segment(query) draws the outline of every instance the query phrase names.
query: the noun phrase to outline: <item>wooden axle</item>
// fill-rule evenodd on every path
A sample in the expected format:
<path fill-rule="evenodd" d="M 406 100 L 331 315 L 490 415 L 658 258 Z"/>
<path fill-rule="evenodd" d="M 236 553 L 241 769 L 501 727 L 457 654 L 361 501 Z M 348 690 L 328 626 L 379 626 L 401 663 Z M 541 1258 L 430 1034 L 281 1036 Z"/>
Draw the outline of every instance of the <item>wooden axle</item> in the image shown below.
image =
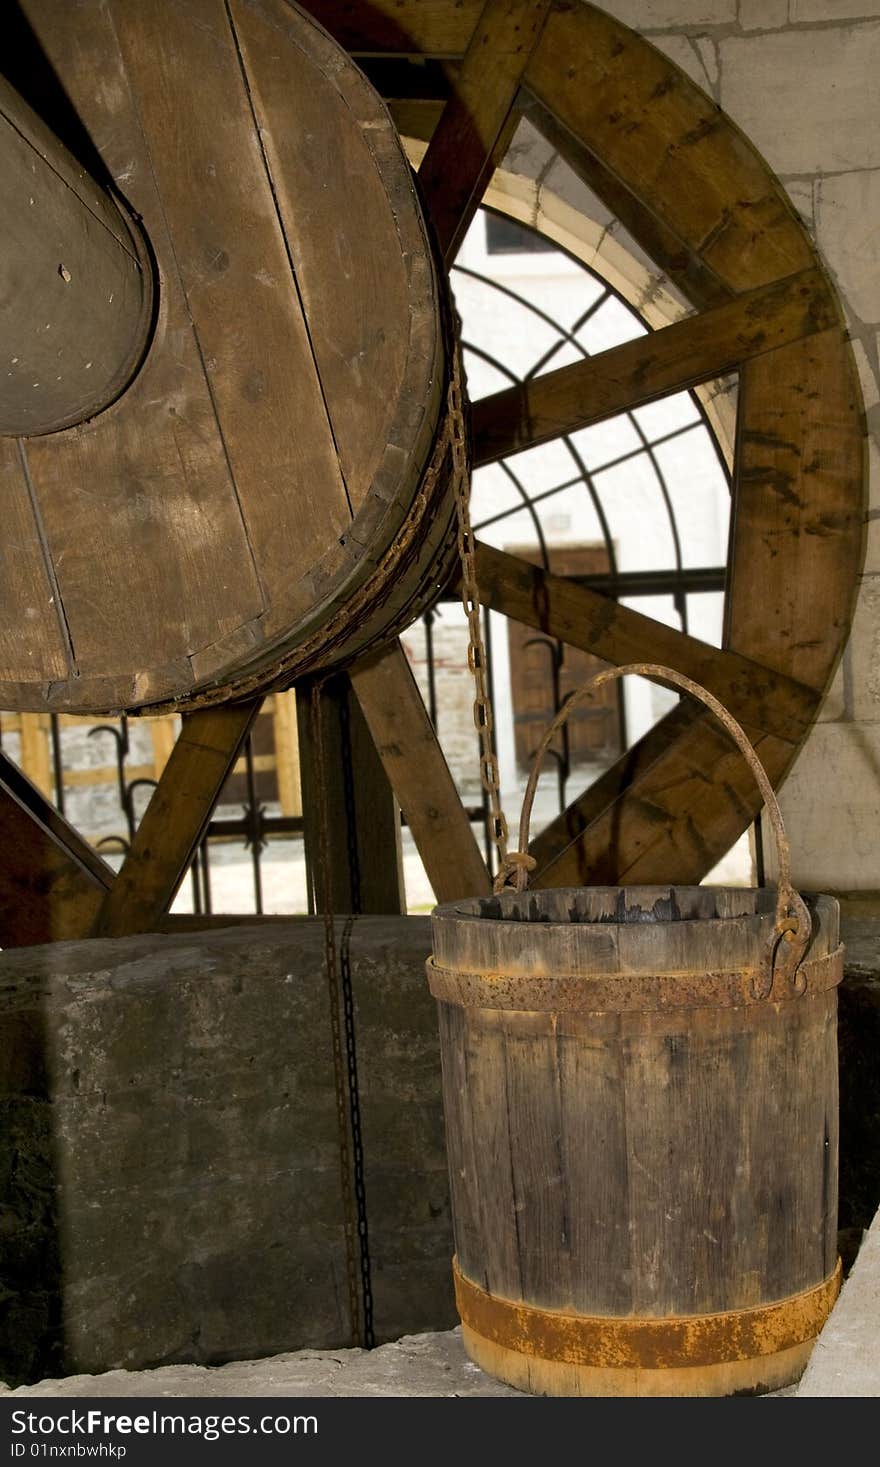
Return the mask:
<path fill-rule="evenodd" d="M 76 161 L 6 81 L 0 78 L 0 299 L 4 320 L 0 382 L 0 434 L 32 435 L 52 432 L 92 418 L 122 393 L 133 377 L 147 349 L 153 316 L 154 276 L 140 229 L 111 196 Z"/>

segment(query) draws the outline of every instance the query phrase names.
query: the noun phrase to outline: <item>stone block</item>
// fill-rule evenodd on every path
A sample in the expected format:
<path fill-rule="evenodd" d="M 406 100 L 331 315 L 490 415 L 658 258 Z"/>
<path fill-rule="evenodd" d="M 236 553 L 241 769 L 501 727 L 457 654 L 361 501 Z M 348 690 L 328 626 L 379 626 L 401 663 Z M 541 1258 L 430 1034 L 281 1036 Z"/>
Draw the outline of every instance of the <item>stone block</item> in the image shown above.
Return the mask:
<path fill-rule="evenodd" d="M 814 210 L 814 188 L 812 179 L 792 178 L 786 178 L 781 180 L 788 196 L 802 220 L 812 233 L 815 227 Z"/>
<path fill-rule="evenodd" d="M 816 217 L 817 239 L 824 258 L 830 266 L 851 310 L 864 322 L 880 322 L 880 247 L 877 235 L 877 221 L 880 216 L 880 169 L 874 168 L 821 179 L 818 184 Z"/>
<path fill-rule="evenodd" d="M 305 1347 L 331 1347 L 351 1343 L 333 1044 L 321 920 L 11 950 L 0 955 L 0 1229 L 5 1242 L 0 1266 L 0 1375 L 14 1382 L 50 1372 L 134 1367 L 171 1361 L 218 1362 Z M 436 1011 L 423 974 L 431 937 L 428 919 L 372 917 L 337 923 L 337 952 L 350 973 L 375 1331 L 380 1342 L 415 1329 L 446 1328 L 455 1321 L 450 1272 L 452 1242 L 442 1109 Z"/>
<path fill-rule="evenodd" d="M 847 171 L 877 167 L 880 151 L 874 109 L 865 102 L 874 95 L 880 62 L 880 23 L 872 21 L 857 25 L 726 37 L 719 42 L 721 74 L 720 102 L 777 172 L 787 174 Z"/>
<path fill-rule="evenodd" d="M 880 574 L 867 574 L 861 578 L 849 645 L 852 674 L 852 715 L 856 720 L 874 725 L 880 724 Z M 880 886 L 879 873 L 875 885 Z"/>
<path fill-rule="evenodd" d="M 784 29 L 788 23 L 789 0 L 739 0 L 738 16 L 741 29 L 745 31 L 766 31 Z"/>
<path fill-rule="evenodd" d="M 845 686 L 845 663 L 846 653 L 845 651 L 817 714 L 817 721 L 822 722 L 838 721 L 846 717 Z"/>
<path fill-rule="evenodd" d="M 869 410 L 880 404 L 880 384 L 876 362 L 876 334 L 872 332 L 863 339 L 853 335 L 851 342 L 859 376 L 865 409 Z"/>
<path fill-rule="evenodd" d="M 877 1397 L 880 1393 L 880 1355 L 877 1348 L 877 1331 L 880 1314 L 880 1216 L 878 1216 L 866 1237 L 855 1263 L 832 1313 L 818 1340 L 797 1391 L 797 1397 Z"/>
<path fill-rule="evenodd" d="M 793 24 L 808 22 L 852 19 L 856 20 L 874 16 L 880 16 L 880 0 L 789 0 L 790 8 L 790 19 Z M 755 5 L 760 4 L 762 0 L 751 0 Z"/>
<path fill-rule="evenodd" d="M 736 20 L 737 0 L 605 0 L 601 8 L 633 28 L 642 31 L 665 29 L 679 30 L 706 25 L 724 25 Z"/>
<path fill-rule="evenodd" d="M 791 846 L 794 880 L 808 890 L 837 892 L 880 888 L 880 857 L 877 844 L 877 831 L 880 827 L 880 723 L 826 722 L 815 725 L 780 791 L 780 802 Z M 768 880 L 775 880 L 775 862 L 765 840 Z"/>

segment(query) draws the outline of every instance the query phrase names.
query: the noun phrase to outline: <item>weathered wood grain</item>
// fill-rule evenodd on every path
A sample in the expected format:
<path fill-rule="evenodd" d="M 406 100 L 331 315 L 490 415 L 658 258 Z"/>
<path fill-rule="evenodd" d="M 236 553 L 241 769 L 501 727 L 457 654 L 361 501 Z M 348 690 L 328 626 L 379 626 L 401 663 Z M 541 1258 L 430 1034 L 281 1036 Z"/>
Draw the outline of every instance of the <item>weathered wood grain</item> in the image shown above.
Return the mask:
<path fill-rule="evenodd" d="M 850 624 L 861 559 L 865 442 L 858 428 L 861 399 L 851 348 L 840 330 L 831 330 L 748 363 L 740 380 L 740 430 L 736 457 L 725 641 L 731 646 L 818 689 L 829 679 Z"/>
<path fill-rule="evenodd" d="M 395 643 L 382 652 L 359 662 L 350 670 L 351 682 L 392 787 L 409 826 L 438 901 L 451 900 L 458 896 L 487 892 L 490 887 L 489 875 L 400 642 Z"/>
<path fill-rule="evenodd" d="M 816 268 L 747 292 L 729 302 L 637 338 L 591 358 L 552 371 L 479 400 L 473 410 L 475 464 L 485 464 L 707 380 L 727 374 L 745 361 L 836 325 L 837 312 L 824 277 Z"/>
<path fill-rule="evenodd" d="M 145 363 L 124 396 L 81 428 L 27 441 L 22 462 L 10 468 L 19 502 L 36 506 L 46 572 L 58 582 L 35 606 L 49 630 L 42 639 L 0 635 L 0 650 L 18 644 L 0 681 L 0 703 L 11 708 L 101 710 L 175 704 L 178 710 L 243 696 L 338 656 L 350 637 L 352 653 L 390 630 L 438 572 L 448 529 L 445 478 L 437 483 L 418 545 L 399 543 L 439 430 L 445 395 L 444 341 L 437 276 L 410 169 L 386 110 L 355 67 L 304 11 L 277 0 L 186 0 L 172 7 L 86 0 L 61 14 L 50 0 L 25 0 L 26 16 L 90 136 L 96 154 L 144 222 L 162 280 L 156 331 Z"/>

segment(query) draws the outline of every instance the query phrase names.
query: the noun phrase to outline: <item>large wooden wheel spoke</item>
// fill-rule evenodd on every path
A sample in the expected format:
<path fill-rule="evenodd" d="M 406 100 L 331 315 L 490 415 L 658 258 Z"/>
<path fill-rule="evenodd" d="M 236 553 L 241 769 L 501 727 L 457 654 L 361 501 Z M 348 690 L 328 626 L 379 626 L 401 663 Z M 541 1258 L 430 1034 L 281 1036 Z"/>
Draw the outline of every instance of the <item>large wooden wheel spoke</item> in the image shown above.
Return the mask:
<path fill-rule="evenodd" d="M 818 269 L 810 269 L 769 285 L 762 285 L 730 302 L 638 338 L 613 349 L 514 386 L 478 401 L 474 406 L 474 456 L 478 467 L 676 392 L 727 374 L 749 360 L 834 326 L 836 317 L 824 278 Z"/>
<path fill-rule="evenodd" d="M 689 300 L 696 313 L 642 338 L 480 400 L 473 409 L 475 463 L 484 465 L 674 392 L 738 371 L 738 425 L 723 648 L 712 648 L 593 592 L 486 546 L 479 547 L 479 576 L 488 606 L 612 663 L 644 659 L 671 664 L 713 690 L 749 730 L 774 783 L 782 778 L 809 726 L 846 637 L 859 561 L 862 473 L 858 387 L 840 313 L 805 231 L 766 165 L 691 81 L 643 39 L 588 4 L 525 5 L 374 0 L 360 8 L 334 0 L 312 0 L 311 10 L 359 58 L 384 57 L 385 93 L 400 126 L 429 143 L 420 173 L 423 194 L 449 264 L 518 115 L 530 118 Z M 750 774 L 706 713 L 681 702 L 533 841 L 539 882 L 699 880 L 745 829 L 760 805 Z M 395 778 L 416 781 L 419 757 L 404 750 Z M 413 56 L 436 64 L 419 69 L 407 65 Z M 405 90 L 393 90 L 405 70 Z"/>

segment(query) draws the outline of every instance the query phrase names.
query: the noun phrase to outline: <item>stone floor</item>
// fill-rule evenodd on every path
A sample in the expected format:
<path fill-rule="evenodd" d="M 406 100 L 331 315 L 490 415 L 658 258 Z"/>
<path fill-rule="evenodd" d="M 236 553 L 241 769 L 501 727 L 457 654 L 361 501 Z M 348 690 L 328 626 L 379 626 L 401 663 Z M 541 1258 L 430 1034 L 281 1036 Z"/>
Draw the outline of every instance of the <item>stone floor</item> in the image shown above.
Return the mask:
<path fill-rule="evenodd" d="M 84 1397 L 407 1397 L 518 1396 L 522 1394 L 487 1376 L 465 1356 L 459 1329 L 445 1332 L 413 1335 L 372 1350 L 301 1351 L 262 1360 L 236 1363 L 214 1368 L 178 1364 L 139 1372 L 113 1371 L 98 1376 L 82 1375 L 13 1390 L 0 1386 L 0 1394 L 17 1396 Z"/>

